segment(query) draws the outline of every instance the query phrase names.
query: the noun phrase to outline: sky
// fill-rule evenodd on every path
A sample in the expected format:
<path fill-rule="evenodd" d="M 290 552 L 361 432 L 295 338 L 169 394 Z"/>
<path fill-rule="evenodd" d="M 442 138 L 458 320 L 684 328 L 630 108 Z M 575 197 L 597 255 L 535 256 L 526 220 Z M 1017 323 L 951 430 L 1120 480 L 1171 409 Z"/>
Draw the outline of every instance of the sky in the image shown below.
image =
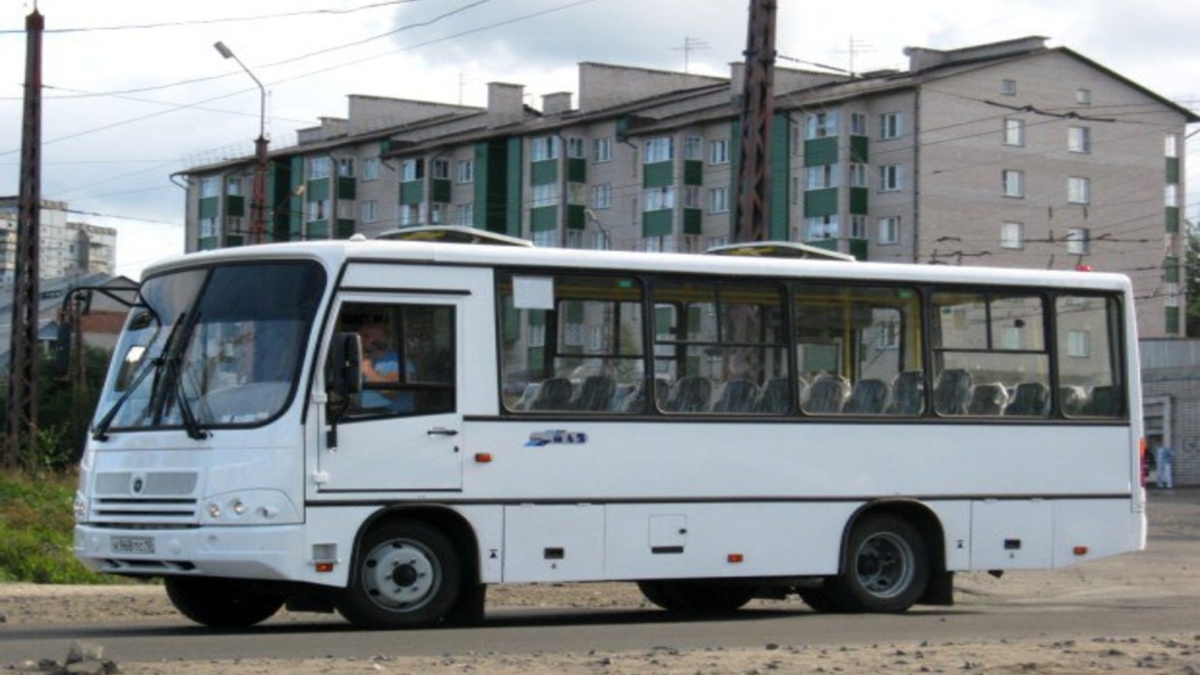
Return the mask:
<path fill-rule="evenodd" d="M 724 76 L 745 50 L 749 0 L 253 0 L 207 0 L 201 4 L 158 0 L 0 0 L 0 196 L 18 194 L 26 52 L 25 19 L 35 8 L 44 16 L 41 195 L 45 199 L 67 201 L 74 220 L 118 228 L 117 273 L 136 277 L 149 262 L 184 249 L 184 190 L 170 178 L 189 167 L 252 153 L 265 89 L 265 126 L 273 148 L 295 145 L 296 130 L 317 125 L 320 117 L 345 117 L 349 93 L 484 106 L 488 81 L 522 84 L 529 104 L 540 108 L 542 94 L 577 90 L 577 63 L 587 61 Z M 904 47 L 957 48 L 1033 35 L 1049 37 L 1049 45 L 1067 47 L 1185 107 L 1200 111 L 1200 54 L 1194 49 L 1200 29 L 1200 2 L 1173 0 L 918 0 L 857 3 L 777 0 L 776 46 L 781 68 L 823 64 L 858 72 L 907 66 Z M 1189 209 L 1193 214 L 1200 199 L 1200 158 L 1189 148 Z M 224 59 L 212 45 L 219 40 L 229 47 L 264 89 L 233 60 Z"/>

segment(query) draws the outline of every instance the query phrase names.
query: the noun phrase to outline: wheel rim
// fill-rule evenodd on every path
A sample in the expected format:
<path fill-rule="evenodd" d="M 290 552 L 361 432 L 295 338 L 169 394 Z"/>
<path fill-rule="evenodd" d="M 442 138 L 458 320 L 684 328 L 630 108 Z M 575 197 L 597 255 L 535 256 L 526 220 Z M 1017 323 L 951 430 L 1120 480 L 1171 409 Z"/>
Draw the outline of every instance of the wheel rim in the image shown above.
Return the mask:
<path fill-rule="evenodd" d="M 376 605 L 389 611 L 404 612 L 415 610 L 429 601 L 439 588 L 441 579 L 441 565 L 429 548 L 418 542 L 405 539 L 399 539 L 381 543 L 367 554 L 362 565 L 362 585 L 367 597 Z"/>
<path fill-rule="evenodd" d="M 904 593 L 911 584 L 915 574 L 914 553 L 908 541 L 892 533 L 877 533 L 864 540 L 858 549 L 855 562 L 858 583 L 866 591 L 877 598 L 891 598 Z"/>

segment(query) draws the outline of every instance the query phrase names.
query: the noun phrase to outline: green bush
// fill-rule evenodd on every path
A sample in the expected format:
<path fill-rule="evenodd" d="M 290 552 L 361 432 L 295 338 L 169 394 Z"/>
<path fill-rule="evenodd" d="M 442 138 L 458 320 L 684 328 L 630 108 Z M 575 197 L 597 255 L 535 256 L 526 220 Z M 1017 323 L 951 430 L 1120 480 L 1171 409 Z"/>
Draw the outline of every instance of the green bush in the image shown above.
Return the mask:
<path fill-rule="evenodd" d="M 73 556 L 73 500 L 77 478 L 71 473 L 48 473 L 28 476 L 0 475 L 0 582 L 65 583 L 103 583 L 117 579 L 87 571 Z"/>

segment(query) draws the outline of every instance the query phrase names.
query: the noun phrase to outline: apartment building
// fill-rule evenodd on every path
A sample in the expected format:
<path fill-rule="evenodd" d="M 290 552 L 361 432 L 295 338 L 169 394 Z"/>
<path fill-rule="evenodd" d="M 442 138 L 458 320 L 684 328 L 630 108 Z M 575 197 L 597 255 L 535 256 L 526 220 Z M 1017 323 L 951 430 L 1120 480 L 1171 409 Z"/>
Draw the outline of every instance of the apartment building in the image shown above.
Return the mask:
<path fill-rule="evenodd" d="M 70 221 L 67 202 L 43 200 L 40 209 L 39 269 L 41 279 L 52 279 L 93 274 L 113 275 L 115 268 L 115 252 L 117 232 L 114 228 Z M 0 284 L 12 284 L 15 277 L 17 255 L 18 201 L 17 197 L 0 197 Z"/>
<path fill-rule="evenodd" d="M 845 75 L 776 69 L 768 237 L 805 242 L 873 261 L 1115 271 L 1130 275 L 1137 288 L 1139 329 L 1146 337 L 1177 337 L 1184 333 L 1184 141 L 1186 126 L 1200 117 L 1068 48 L 1046 46 L 1046 37 L 1025 38 L 952 50 L 908 48 L 909 69 Z M 465 225 L 526 238 L 542 246 L 696 252 L 731 240 L 743 66 L 734 63 L 727 78 L 582 62 L 578 92 L 544 95 L 539 109 L 526 104 L 523 85 L 490 83 L 486 108 L 356 95 L 349 96 L 349 114 L 301 131 L 297 146 L 273 149 L 269 159 L 265 226 L 260 235 L 249 221 L 253 157 L 188 170 L 187 250 L 192 251 L 263 241 L 290 241 L 375 234 L 399 227 L 433 224 Z"/>

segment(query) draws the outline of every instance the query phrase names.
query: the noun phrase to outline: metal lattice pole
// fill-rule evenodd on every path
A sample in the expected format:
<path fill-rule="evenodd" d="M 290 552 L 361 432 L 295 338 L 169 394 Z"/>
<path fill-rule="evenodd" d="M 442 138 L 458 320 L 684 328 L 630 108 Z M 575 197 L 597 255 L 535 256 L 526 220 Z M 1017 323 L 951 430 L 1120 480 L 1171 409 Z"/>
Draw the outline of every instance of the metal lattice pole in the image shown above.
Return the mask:
<path fill-rule="evenodd" d="M 743 87 L 742 92 L 740 141 L 734 221 L 734 240 L 741 242 L 766 240 L 769 235 L 771 122 L 774 114 L 773 77 L 775 54 L 775 0 L 751 0 Z"/>
<path fill-rule="evenodd" d="M 40 182 L 42 33 L 44 29 L 44 18 L 35 10 L 26 19 L 27 53 L 20 177 L 17 248 L 12 310 L 12 329 L 6 415 L 6 439 L 2 464 L 7 468 L 17 467 L 35 441 L 37 430 L 36 348 L 38 343 Z"/>

